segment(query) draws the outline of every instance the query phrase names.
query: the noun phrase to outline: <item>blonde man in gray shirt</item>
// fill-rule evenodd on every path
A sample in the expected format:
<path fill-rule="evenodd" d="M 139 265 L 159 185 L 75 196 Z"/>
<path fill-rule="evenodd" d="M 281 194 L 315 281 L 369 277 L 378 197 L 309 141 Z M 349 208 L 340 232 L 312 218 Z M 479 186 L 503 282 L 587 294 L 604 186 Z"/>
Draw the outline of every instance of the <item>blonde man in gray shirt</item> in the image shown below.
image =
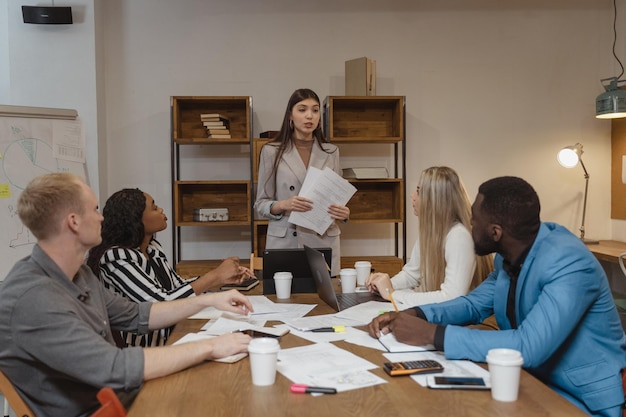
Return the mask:
<path fill-rule="evenodd" d="M 236 291 L 209 294 L 180 300 L 156 303 L 134 303 L 105 289 L 87 266 L 83 264 L 85 253 L 100 242 L 102 216 L 98 210 L 98 201 L 92 190 L 76 175 L 64 173 L 54 173 L 35 178 L 20 195 L 17 210 L 21 220 L 38 239 L 31 255 L 17 262 L 9 273 L 0 289 L 0 367 L 24 399 L 37 415 L 66 417 L 90 415 L 99 406 L 95 395 L 104 386 L 111 386 L 128 406 L 144 381 L 173 373 L 206 360 L 215 359 L 246 351 L 250 337 L 241 333 L 228 334 L 205 341 L 165 347 L 119 349 L 114 344 L 110 329 L 145 333 L 154 329 L 168 327 L 208 306 L 231 312 L 246 313 L 253 309 L 247 298 Z"/>

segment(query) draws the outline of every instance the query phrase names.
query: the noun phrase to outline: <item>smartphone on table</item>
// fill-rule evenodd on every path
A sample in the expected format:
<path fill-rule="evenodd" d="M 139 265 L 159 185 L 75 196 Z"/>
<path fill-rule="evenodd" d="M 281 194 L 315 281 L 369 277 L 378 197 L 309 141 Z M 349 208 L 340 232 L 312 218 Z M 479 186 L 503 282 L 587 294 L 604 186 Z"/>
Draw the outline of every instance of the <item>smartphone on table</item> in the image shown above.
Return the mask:
<path fill-rule="evenodd" d="M 433 376 L 427 376 L 427 385 L 429 388 L 440 389 L 462 389 L 485 390 L 490 389 L 490 385 L 481 377 L 463 377 L 441 376 Z"/>

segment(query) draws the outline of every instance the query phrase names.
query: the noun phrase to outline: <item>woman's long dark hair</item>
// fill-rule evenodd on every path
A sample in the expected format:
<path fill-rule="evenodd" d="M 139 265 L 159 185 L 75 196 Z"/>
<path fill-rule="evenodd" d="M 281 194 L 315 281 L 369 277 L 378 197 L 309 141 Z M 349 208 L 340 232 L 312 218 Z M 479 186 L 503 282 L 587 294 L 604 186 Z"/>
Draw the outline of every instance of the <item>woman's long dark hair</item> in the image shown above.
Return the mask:
<path fill-rule="evenodd" d="M 104 220 L 102 224 L 102 242 L 97 246 L 91 249 L 87 260 L 87 264 L 92 270 L 96 276 L 99 276 L 99 265 L 100 259 L 105 252 L 113 246 L 117 246 L 125 248 L 136 248 L 140 246 L 144 238 L 145 231 L 142 219 L 146 204 L 146 198 L 142 190 L 136 189 L 123 189 L 110 196 L 104 207 L 103 212 Z"/>
<path fill-rule="evenodd" d="M 314 99 L 320 106 L 322 105 L 317 94 L 311 89 L 304 88 L 294 91 L 289 100 L 286 108 L 280 132 L 268 145 L 278 147 L 271 174 L 268 176 L 268 180 L 273 177 L 275 183 L 277 170 L 282 156 L 286 150 L 290 149 L 293 144 L 292 135 L 293 137 L 294 128 L 290 118 L 292 111 L 296 104 L 307 99 Z M 313 136 L 319 147 L 326 152 L 327 152 L 321 144 L 329 142 L 324 134 L 322 127 L 322 119 L 320 114 L 320 122 L 313 132 Z"/>

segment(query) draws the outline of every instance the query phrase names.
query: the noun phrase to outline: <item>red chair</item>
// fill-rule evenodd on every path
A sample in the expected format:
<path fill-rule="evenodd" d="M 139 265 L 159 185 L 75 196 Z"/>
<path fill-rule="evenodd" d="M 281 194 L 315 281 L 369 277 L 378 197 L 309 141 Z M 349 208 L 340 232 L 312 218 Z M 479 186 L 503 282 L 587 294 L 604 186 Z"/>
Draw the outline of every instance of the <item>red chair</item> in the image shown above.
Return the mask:
<path fill-rule="evenodd" d="M 124 407 L 115 393 L 110 387 L 104 387 L 98 392 L 97 397 L 101 404 L 101 406 L 91 417 L 126 417 L 127 413 Z"/>

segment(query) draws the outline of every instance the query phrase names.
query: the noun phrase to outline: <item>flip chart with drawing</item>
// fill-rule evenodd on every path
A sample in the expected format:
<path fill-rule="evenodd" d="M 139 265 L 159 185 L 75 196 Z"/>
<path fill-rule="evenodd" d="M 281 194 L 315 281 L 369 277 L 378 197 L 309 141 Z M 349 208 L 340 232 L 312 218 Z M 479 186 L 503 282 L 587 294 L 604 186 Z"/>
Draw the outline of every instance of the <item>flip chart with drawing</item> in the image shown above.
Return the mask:
<path fill-rule="evenodd" d="M 36 239 L 18 218 L 16 205 L 19 195 L 32 178 L 50 172 L 71 172 L 85 178 L 85 155 L 84 136 L 82 126 L 75 110 L 0 105 L 0 225 L 0 282 L 4 279 L 16 261 L 30 254 Z"/>

